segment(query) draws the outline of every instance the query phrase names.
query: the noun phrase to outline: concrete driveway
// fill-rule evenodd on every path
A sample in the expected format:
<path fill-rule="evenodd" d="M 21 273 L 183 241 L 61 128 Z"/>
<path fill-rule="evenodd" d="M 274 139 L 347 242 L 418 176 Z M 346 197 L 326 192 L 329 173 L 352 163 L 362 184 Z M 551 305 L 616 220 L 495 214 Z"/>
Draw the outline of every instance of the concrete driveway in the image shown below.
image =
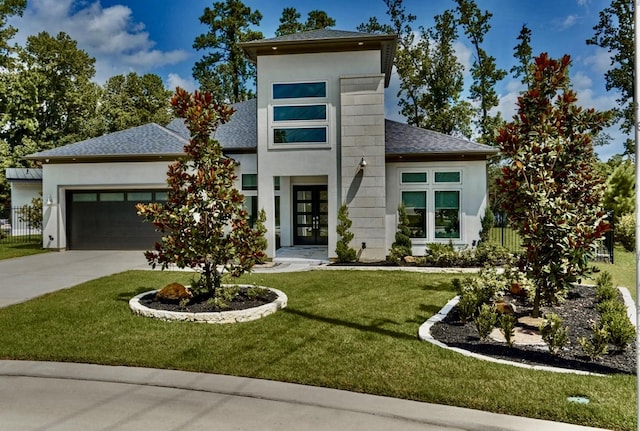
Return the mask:
<path fill-rule="evenodd" d="M 584 431 L 597 429 L 467 409 L 273 381 L 179 371 L 69 363 L 16 361 L 0 361 L 0 430 L 6 430 L 203 430 L 297 430 L 320 431 L 347 430 L 351 431 L 399 430 L 446 431 L 473 430 L 496 431 Z M 46 293 L 70 287 L 89 280 L 131 269 L 149 269 L 141 251 L 64 251 L 0 261 L 0 307 L 18 303 Z"/>
<path fill-rule="evenodd" d="M 66 288 L 97 278 L 132 269 L 148 269 L 149 267 L 142 251 L 61 251 L 4 260 L 0 260 L 0 307 L 22 302 L 47 293 Z"/>

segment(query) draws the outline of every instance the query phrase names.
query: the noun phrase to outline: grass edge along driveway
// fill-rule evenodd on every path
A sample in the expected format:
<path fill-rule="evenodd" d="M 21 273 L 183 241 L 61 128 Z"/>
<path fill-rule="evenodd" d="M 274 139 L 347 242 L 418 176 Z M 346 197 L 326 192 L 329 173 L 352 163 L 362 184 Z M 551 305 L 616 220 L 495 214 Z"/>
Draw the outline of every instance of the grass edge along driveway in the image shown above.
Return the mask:
<path fill-rule="evenodd" d="M 127 302 L 134 295 L 176 281 L 188 284 L 190 273 L 131 271 L 95 280 L 0 310 L 0 359 L 13 359 L 78 362 L 149 367 L 224 374 L 284 381 L 484 410 L 494 412 L 621 430 L 636 430 L 636 376 L 617 375 L 608 377 L 583 376 L 528 370 L 469 358 L 418 340 L 417 327 L 441 308 L 454 294 L 451 282 L 455 275 L 414 273 L 398 271 L 315 271 L 298 273 L 258 274 L 243 277 L 240 281 L 278 288 L 289 296 L 287 309 L 256 321 L 231 325 L 211 325 L 182 322 L 164 322 L 132 315 Z M 569 404 L 565 398 L 576 395 L 587 396 L 592 400 L 589 405 Z"/>

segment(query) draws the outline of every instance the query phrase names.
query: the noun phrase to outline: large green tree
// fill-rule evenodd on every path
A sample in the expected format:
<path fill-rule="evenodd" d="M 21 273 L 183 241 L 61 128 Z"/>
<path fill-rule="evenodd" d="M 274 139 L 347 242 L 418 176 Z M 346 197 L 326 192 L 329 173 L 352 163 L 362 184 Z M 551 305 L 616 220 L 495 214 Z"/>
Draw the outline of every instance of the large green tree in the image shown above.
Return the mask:
<path fill-rule="evenodd" d="M 7 71 L 0 76 L 0 138 L 6 142 L 15 162 L 19 163 L 20 157 L 33 152 L 75 142 L 88 137 L 89 131 L 93 129 L 90 125 L 95 121 L 99 86 L 91 81 L 95 73 L 94 59 L 85 52 L 77 48 L 77 43 L 65 33 L 60 33 L 55 37 L 43 32 L 27 38 L 26 45 L 20 52 L 14 68 Z"/>
<path fill-rule="evenodd" d="M 514 78 L 520 78 L 522 83 L 528 86 L 532 79 L 531 73 L 532 71 L 532 67 L 533 57 L 531 45 L 531 30 L 525 25 L 523 25 L 517 38 L 519 42 L 514 49 L 514 56 L 518 62 L 518 64 L 512 67 L 510 70 Z"/>
<path fill-rule="evenodd" d="M 152 122 L 165 126 L 172 119 L 172 115 L 169 102 L 173 92 L 165 89 L 162 79 L 156 74 L 145 74 L 141 76 L 136 73 L 132 72 L 126 75 L 117 75 L 110 78 L 103 87 L 98 110 L 100 117 L 104 122 L 106 133 L 118 131 Z"/>
<path fill-rule="evenodd" d="M 599 23 L 594 27 L 595 35 L 585 42 L 589 45 L 595 45 L 607 49 L 611 56 L 611 64 L 612 68 L 605 73 L 606 90 L 618 90 L 621 96 L 617 99 L 618 107 L 616 111 L 616 118 L 622 121 L 621 128 L 626 133 L 632 133 L 635 126 L 635 105 L 634 82 L 634 2 L 630 0 L 612 0 L 610 5 L 599 13 Z M 625 152 L 630 155 L 636 154 L 633 140 L 629 139 L 625 144 Z"/>
<path fill-rule="evenodd" d="M 280 36 L 305 31 L 328 28 L 335 25 L 335 20 L 327 15 L 326 12 L 319 10 L 313 10 L 308 13 L 306 22 L 303 23 L 299 21 L 301 15 L 295 7 L 288 7 L 283 9 L 280 19 L 280 24 L 275 33 L 276 36 Z"/>
<path fill-rule="evenodd" d="M 610 122 L 610 113 L 599 113 L 592 109 L 583 109 L 577 105 L 577 95 L 570 89 L 569 72 L 570 59 L 567 55 L 558 60 L 550 59 L 546 53 L 534 59 L 533 78 L 528 89 L 518 99 L 518 111 L 512 122 L 500 129 L 497 142 L 506 160 L 502 168 L 502 176 L 498 181 L 500 192 L 509 198 L 501 203 L 522 239 L 524 250 L 523 268 L 535 283 L 534 318 L 538 315 L 542 301 L 555 302 L 570 285 L 589 270 L 589 260 L 595 251 L 594 246 L 608 228 L 602 204 L 604 188 L 603 179 L 594 173 L 595 160 L 592 143 L 593 137 Z"/>
<path fill-rule="evenodd" d="M 207 51 L 201 60 L 197 61 L 193 69 L 193 77 L 198 80 L 201 90 L 209 92 L 220 102 L 233 103 L 253 98 L 253 89 L 256 73 L 254 65 L 247 60 L 238 44 L 244 42 L 263 38 L 262 33 L 251 29 L 251 25 L 258 26 L 262 18 L 260 11 L 253 11 L 239 0 L 227 0 L 219 2 L 215 2 L 212 8 L 206 7 L 199 21 L 209 27 L 208 32 L 197 36 L 193 45 L 193 49 Z"/>
<path fill-rule="evenodd" d="M 474 0 L 456 0 L 459 24 L 473 46 L 475 53 L 475 58 L 471 70 L 473 82 L 469 89 L 471 99 L 477 103 L 479 115 L 476 122 L 481 136 L 477 141 L 490 145 L 494 144 L 497 130 L 504 122 L 499 113 L 492 115 L 491 110 L 499 105 L 499 99 L 495 87 L 497 83 L 507 75 L 506 71 L 497 67 L 495 57 L 489 55 L 483 48 L 484 39 L 491 27 L 489 22 L 492 16 L 489 11 L 481 12 Z"/>
<path fill-rule="evenodd" d="M 357 30 L 370 33 L 392 33 L 398 35 L 398 44 L 394 64 L 400 80 L 399 99 L 398 104 L 408 123 L 447 134 L 470 136 L 470 124 L 472 113 L 471 105 L 460 97 L 463 87 L 462 65 L 458 63 L 453 47 L 457 34 L 453 15 L 448 11 L 435 17 L 435 26 L 428 30 L 421 27 L 415 32 L 411 25 L 417 17 L 407 12 L 401 0 L 385 0 L 390 23 L 381 23 L 373 16 L 368 22 L 360 25 Z"/>

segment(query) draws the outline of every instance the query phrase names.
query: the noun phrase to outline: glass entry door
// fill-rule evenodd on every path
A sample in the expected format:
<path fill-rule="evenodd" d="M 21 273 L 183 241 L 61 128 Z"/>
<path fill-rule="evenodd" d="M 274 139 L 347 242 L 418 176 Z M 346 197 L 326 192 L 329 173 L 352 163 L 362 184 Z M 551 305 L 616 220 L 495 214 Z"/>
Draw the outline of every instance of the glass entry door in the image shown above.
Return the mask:
<path fill-rule="evenodd" d="M 328 197 L 326 184 L 319 186 L 293 186 L 294 200 L 294 245 L 328 245 Z"/>

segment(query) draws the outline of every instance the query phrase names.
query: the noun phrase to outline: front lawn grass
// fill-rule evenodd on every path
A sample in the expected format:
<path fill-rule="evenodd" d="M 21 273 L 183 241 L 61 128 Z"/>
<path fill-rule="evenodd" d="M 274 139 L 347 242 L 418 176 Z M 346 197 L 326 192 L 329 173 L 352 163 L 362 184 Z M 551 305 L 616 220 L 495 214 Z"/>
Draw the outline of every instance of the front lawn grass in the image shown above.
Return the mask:
<path fill-rule="evenodd" d="M 40 240 L 34 241 L 17 241 L 13 240 L 10 242 L 6 240 L 0 241 L 0 260 L 26 256 L 48 252 L 50 250 L 42 248 L 42 243 Z"/>
<path fill-rule="evenodd" d="M 257 321 L 224 326 L 181 322 L 165 322 L 132 315 L 127 302 L 134 295 L 175 281 L 187 283 L 191 274 L 147 271 L 131 271 L 100 279 L 0 310 L 0 359 L 66 361 L 164 368 L 244 376 L 322 386 L 368 393 L 621 430 L 636 430 L 635 376 L 621 375 L 606 377 L 582 376 L 529 370 L 472 359 L 418 340 L 417 328 L 455 295 L 450 281 L 456 276 L 390 271 L 317 271 L 297 273 L 252 274 L 240 281 L 278 288 L 289 296 L 287 309 Z M 587 405 L 569 404 L 565 398 L 576 395 L 587 396 L 592 402 Z"/>

